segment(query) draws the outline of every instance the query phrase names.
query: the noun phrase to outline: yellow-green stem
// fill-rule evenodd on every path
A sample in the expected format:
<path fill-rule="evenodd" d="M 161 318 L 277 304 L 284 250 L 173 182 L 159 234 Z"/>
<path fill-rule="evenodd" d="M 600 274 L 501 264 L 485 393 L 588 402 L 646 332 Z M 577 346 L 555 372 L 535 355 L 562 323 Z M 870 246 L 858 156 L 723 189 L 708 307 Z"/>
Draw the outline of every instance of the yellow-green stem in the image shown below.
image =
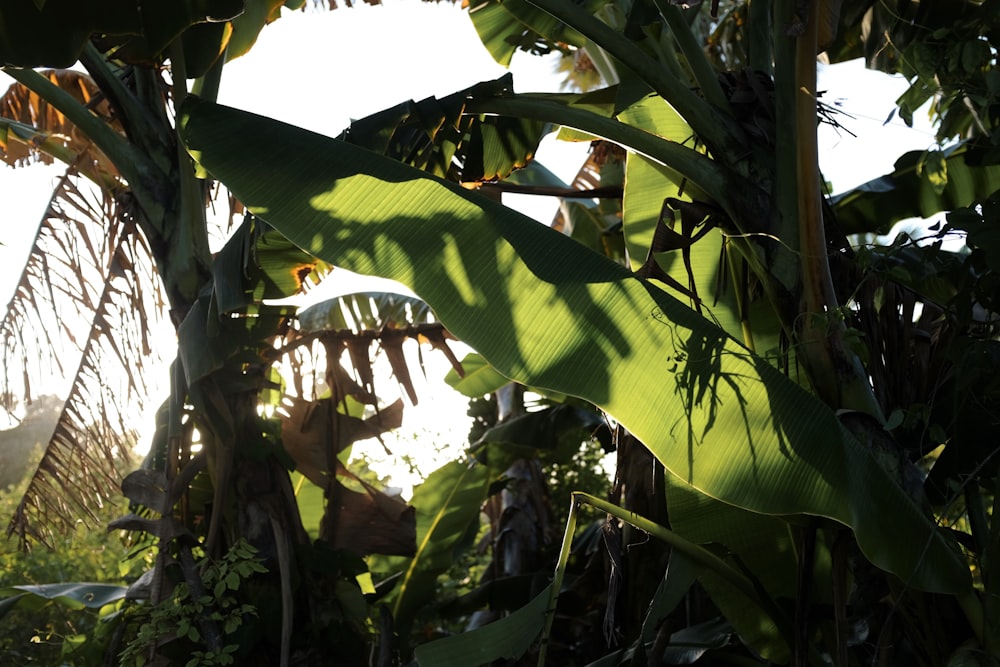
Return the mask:
<path fill-rule="evenodd" d="M 547 648 L 556 609 L 558 598 L 572 546 L 576 525 L 576 515 L 580 503 L 575 492 L 571 499 L 571 506 L 568 515 L 559 556 L 555 570 L 549 600 L 546 611 L 543 629 L 541 637 L 538 658 L 538 667 L 544 667 L 547 656 Z"/>
<path fill-rule="evenodd" d="M 830 272 L 822 211 L 822 195 L 818 158 L 816 82 L 817 19 L 813 11 L 807 20 L 804 32 L 796 39 L 795 95 L 795 128 L 797 187 L 796 191 L 800 269 L 802 294 L 802 312 L 795 328 L 803 362 L 806 366 L 813 388 L 830 407 L 864 411 L 884 423 L 884 417 L 872 391 L 864 368 L 856 354 L 847 346 L 846 327 L 841 316 Z"/>

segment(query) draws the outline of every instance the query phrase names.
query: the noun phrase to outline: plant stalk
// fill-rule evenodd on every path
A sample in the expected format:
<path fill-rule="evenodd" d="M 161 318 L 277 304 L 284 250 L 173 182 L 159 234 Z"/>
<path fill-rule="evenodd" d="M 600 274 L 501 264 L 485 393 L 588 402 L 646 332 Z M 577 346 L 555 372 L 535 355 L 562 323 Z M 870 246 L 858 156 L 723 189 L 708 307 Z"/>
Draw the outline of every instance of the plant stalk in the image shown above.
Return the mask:
<path fill-rule="evenodd" d="M 832 408 L 857 410 L 873 416 L 883 424 L 885 420 L 860 359 L 847 345 L 845 324 L 842 317 L 831 277 L 822 211 L 823 196 L 821 187 L 818 155 L 816 82 L 817 20 L 814 11 L 806 20 L 804 33 L 795 40 L 795 138 L 797 182 L 796 192 L 800 269 L 802 293 L 802 311 L 795 325 L 795 331 L 810 380 L 818 395 Z"/>

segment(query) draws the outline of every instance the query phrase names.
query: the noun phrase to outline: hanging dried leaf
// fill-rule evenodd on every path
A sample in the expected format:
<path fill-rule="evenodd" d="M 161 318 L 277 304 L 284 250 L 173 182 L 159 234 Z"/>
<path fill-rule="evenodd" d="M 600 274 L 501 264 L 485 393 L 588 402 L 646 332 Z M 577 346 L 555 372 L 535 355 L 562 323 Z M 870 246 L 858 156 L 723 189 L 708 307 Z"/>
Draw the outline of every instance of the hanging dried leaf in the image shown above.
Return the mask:
<path fill-rule="evenodd" d="M 326 381 L 331 390 L 335 402 L 339 403 L 349 396 L 361 403 L 369 405 L 377 405 L 378 399 L 371 388 L 362 387 L 339 362 L 340 352 L 345 346 L 345 340 L 331 337 L 323 337 L 321 340 L 325 348 L 327 363 Z M 367 365 L 367 375 L 372 374 L 370 360 Z M 367 359 L 367 350 L 363 355 Z"/>
<path fill-rule="evenodd" d="M 43 455 L 8 525 L 8 535 L 16 534 L 24 546 L 29 538 L 46 543 L 53 530 L 70 530 L 81 516 L 96 520 L 94 509 L 118 492 L 119 470 L 135 443 L 133 416 L 141 413 L 149 367 L 159 362 L 150 329 L 165 319 L 163 301 L 145 240 L 131 223 L 132 217 L 113 196 L 81 183 L 81 178 L 67 174 L 58 184 L 39 227 L 22 275 L 0 323 L 0 352 L 3 358 L 3 408 L 13 410 L 13 399 L 31 402 L 38 386 L 69 386 L 68 393 Z"/>
<path fill-rule="evenodd" d="M 20 83 L 13 83 L 0 99 L 0 117 L 18 124 L 9 127 L 0 123 L 0 159 L 12 166 L 22 166 L 36 161 L 51 164 L 52 156 L 38 149 L 47 141 L 55 141 L 77 158 L 77 165 L 84 173 L 96 171 L 106 176 L 116 177 L 118 172 L 110 160 L 94 147 L 90 139 L 60 112 L 43 99 Z M 70 70 L 47 70 L 40 73 L 106 122 L 115 131 L 122 132 L 121 126 L 112 116 L 109 104 L 103 97 L 96 84 L 87 74 Z"/>
<path fill-rule="evenodd" d="M 320 537 L 331 542 L 334 548 L 348 550 L 362 556 L 375 553 L 379 554 L 412 557 L 416 554 L 416 509 L 396 497 L 390 496 L 365 484 L 365 492 L 354 491 L 334 480 L 328 496 L 328 504 L 320 528 Z"/>
<path fill-rule="evenodd" d="M 374 393 L 374 378 L 371 360 L 369 356 L 369 350 L 371 342 L 370 337 L 352 337 L 344 339 L 346 346 L 356 373 L 364 390 L 370 393 Z"/>
<path fill-rule="evenodd" d="M 448 345 L 446 339 L 447 337 L 445 329 L 428 331 L 424 336 L 434 349 L 441 351 L 446 357 L 453 368 L 460 378 L 465 378 L 465 371 L 461 363 Z"/>
<path fill-rule="evenodd" d="M 412 405 L 418 405 L 418 398 L 410 375 L 408 365 L 403 350 L 403 343 L 407 337 L 405 332 L 393 329 L 386 329 L 380 337 L 382 348 L 391 367 L 395 378 L 404 389 Z"/>
<path fill-rule="evenodd" d="M 293 399 L 287 408 L 288 416 L 282 418 L 282 441 L 285 449 L 296 463 L 296 469 L 318 486 L 325 488 L 330 477 L 337 472 L 337 454 L 349 445 L 359 440 L 378 437 L 386 432 L 400 427 L 402 423 L 403 405 L 402 400 L 398 400 L 367 419 L 361 419 L 342 414 L 336 410 L 336 402 L 329 400 L 311 401 Z"/>

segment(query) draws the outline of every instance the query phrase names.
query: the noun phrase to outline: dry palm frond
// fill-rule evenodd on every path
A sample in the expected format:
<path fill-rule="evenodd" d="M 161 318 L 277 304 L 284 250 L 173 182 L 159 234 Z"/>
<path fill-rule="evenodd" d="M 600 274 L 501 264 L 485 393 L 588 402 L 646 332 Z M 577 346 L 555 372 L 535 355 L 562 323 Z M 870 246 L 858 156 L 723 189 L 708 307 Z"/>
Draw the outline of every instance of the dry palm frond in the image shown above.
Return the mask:
<path fill-rule="evenodd" d="M 53 156 L 45 148 L 60 149 L 64 158 L 74 158 L 78 170 L 97 181 L 97 175 L 113 178 L 117 176 L 117 170 L 108 158 L 95 148 L 90 139 L 60 112 L 37 94 L 20 83 L 13 83 L 0 99 L 0 118 L 16 123 L 4 132 L 0 130 L 0 159 L 12 166 L 23 166 L 37 162 L 52 164 Z M 53 83 L 106 122 L 115 130 L 121 132 L 120 124 L 113 118 L 110 107 L 93 80 L 86 74 L 71 70 L 49 70 L 40 72 Z"/>
<path fill-rule="evenodd" d="M 580 167 L 571 184 L 571 189 L 583 191 L 595 191 L 602 185 L 601 174 L 601 167 L 610 160 L 620 160 L 623 156 L 617 147 L 605 141 L 596 141 L 591 144 L 591 149 L 584 164 Z M 562 207 L 557 212 L 551 225 L 556 231 L 564 231 L 567 224 L 567 217 Z"/>
<path fill-rule="evenodd" d="M 79 176 L 68 174 L 59 181 L 37 232 L 27 262 L 0 324 L 0 346 L 4 363 L 2 396 L 31 401 L 43 384 L 49 393 L 56 384 L 67 398 L 46 448 L 8 527 L 8 535 L 17 534 L 24 546 L 29 539 L 45 542 L 53 530 L 71 528 L 79 517 L 93 517 L 93 509 L 116 492 L 119 464 L 127 458 L 135 440 L 131 418 L 141 410 L 141 400 L 147 393 L 147 372 L 156 357 L 150 326 L 163 315 L 164 307 L 152 266 L 149 250 L 133 222 L 126 200 L 83 184 Z"/>

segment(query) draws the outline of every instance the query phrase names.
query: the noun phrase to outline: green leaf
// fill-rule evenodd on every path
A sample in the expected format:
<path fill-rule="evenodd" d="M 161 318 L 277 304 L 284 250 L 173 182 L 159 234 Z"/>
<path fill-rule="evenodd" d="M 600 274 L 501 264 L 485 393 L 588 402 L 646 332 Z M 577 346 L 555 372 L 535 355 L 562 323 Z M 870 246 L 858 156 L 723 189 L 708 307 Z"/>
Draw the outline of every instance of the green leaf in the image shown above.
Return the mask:
<path fill-rule="evenodd" d="M 430 97 L 418 102 L 408 101 L 353 122 L 338 138 L 450 180 L 469 183 L 502 179 L 530 162 L 542 138 L 548 131 L 546 122 L 496 115 L 465 115 L 466 107 L 470 99 L 509 94 L 512 89 L 512 77 L 508 74 L 496 80 L 483 82 L 443 98 Z"/>
<path fill-rule="evenodd" d="M 672 530 L 696 544 L 720 544 L 742 561 L 748 571 L 752 572 L 772 599 L 783 598 L 794 599 L 796 595 L 796 557 L 787 523 L 780 518 L 753 513 L 720 502 L 676 480 L 668 480 L 667 498 Z M 743 641 L 768 660 L 781 665 L 789 659 L 789 646 L 779 627 L 759 607 L 748 603 L 747 598 L 719 576 L 709 572 L 701 572 L 699 579 L 714 602 L 740 635 Z M 822 590 L 822 582 L 816 585 Z"/>
<path fill-rule="evenodd" d="M 570 405 L 562 404 L 531 412 L 508 419 L 487 430 L 479 439 L 476 444 L 506 444 L 527 447 L 538 450 L 554 450 L 567 435 L 581 433 L 591 433 L 604 423 L 603 418 L 593 411 Z"/>
<path fill-rule="evenodd" d="M 582 46 L 585 41 L 583 37 L 550 15 L 522 0 L 481 0 L 470 6 L 470 18 L 484 46 L 499 64 L 508 66 L 516 49 L 543 51 L 549 47 L 544 44 L 544 40 Z M 604 3 L 600 0 L 590 0 L 591 12 Z"/>
<path fill-rule="evenodd" d="M 99 609 L 104 606 L 119 601 L 125 597 L 126 587 L 118 585 L 97 583 L 76 582 L 69 583 L 34 585 L 17 585 L 0 589 L 0 597 L 6 598 L 0 601 L 0 613 L 5 613 L 16 605 L 32 604 L 36 605 L 44 601 L 54 601 L 70 609 Z M 17 598 L 13 603 L 8 595 Z"/>
<path fill-rule="evenodd" d="M 303 526 L 312 539 L 317 539 L 319 535 L 319 526 L 324 514 L 325 503 L 324 490 L 311 482 L 299 472 L 293 471 L 290 476 Z"/>
<path fill-rule="evenodd" d="M 228 41 L 226 56 L 228 61 L 247 53 L 256 41 L 261 30 L 268 24 L 280 18 L 280 8 L 289 4 L 286 0 L 245 0 L 245 10 L 231 22 L 232 28 L 232 34 Z"/>
<path fill-rule="evenodd" d="M 695 560 L 675 549 L 671 551 L 667 569 L 651 601 L 644 618 L 640 635 L 631 647 L 613 652 L 587 665 L 587 667 L 617 667 L 622 664 L 629 664 L 637 651 L 646 651 L 648 646 L 655 639 L 657 631 L 684 597 L 696 579 L 696 573 L 700 568 Z"/>
<path fill-rule="evenodd" d="M 400 628 L 407 628 L 417 610 L 433 598 L 437 576 L 452 566 L 454 548 L 465 537 L 469 527 L 478 517 L 481 505 L 486 496 L 491 474 L 488 466 L 453 461 L 432 472 L 423 483 L 415 488 L 410 504 L 416 508 L 416 555 L 411 559 L 390 559 L 389 563 L 401 563 L 404 573 L 391 594 L 394 618 Z M 372 570 L 379 571 L 378 561 L 373 561 Z"/>
<path fill-rule="evenodd" d="M 551 588 L 551 583 L 526 605 L 517 611 L 504 618 L 471 631 L 417 646 L 414 653 L 420 667 L 473 667 L 490 664 L 497 660 L 516 660 L 526 653 L 541 631 Z"/>
<path fill-rule="evenodd" d="M 935 161 L 936 166 L 927 165 L 924 151 L 907 152 L 896 161 L 893 172 L 836 196 L 832 200 L 841 229 L 846 233 L 887 233 L 895 222 L 912 217 L 926 218 L 940 212 L 965 207 L 985 198 L 1000 187 L 1000 166 L 972 166 L 966 163 L 966 146 L 960 146 L 939 152 L 941 162 Z"/>
<path fill-rule="evenodd" d="M 264 222 L 247 215 L 242 224 L 216 256 L 213 264 L 214 294 L 217 307 L 220 313 L 228 313 L 240 310 L 253 303 L 258 303 L 264 299 L 280 299 L 300 292 L 307 277 L 324 267 L 315 258 L 290 243 L 280 234 L 271 229 Z"/>
<path fill-rule="evenodd" d="M 924 153 L 918 165 L 917 171 L 931 188 L 938 196 L 942 195 L 948 182 L 948 172 L 944 152 L 940 150 L 929 150 Z"/>
<path fill-rule="evenodd" d="M 830 518 L 854 528 L 861 549 L 878 566 L 895 573 L 916 588 L 941 592 L 968 590 L 971 576 L 950 538 L 935 527 L 825 405 L 668 294 L 567 237 L 502 206 L 381 156 L 252 114 L 193 100 L 180 113 L 181 132 L 191 153 L 252 209 L 301 247 L 335 265 L 400 280 L 431 305 L 447 329 L 476 349 L 501 373 L 524 384 L 578 396 L 605 409 L 647 445 L 668 470 L 702 492 L 730 504 L 763 514 L 811 514 Z"/>
<path fill-rule="evenodd" d="M 341 296 L 315 304 L 298 312 L 297 317 L 303 331 L 338 330 L 350 330 L 355 331 L 379 329 L 391 321 L 398 326 L 434 321 L 434 315 L 428 305 L 419 299 L 410 296 L 389 292 L 360 292 Z"/>
<path fill-rule="evenodd" d="M 113 37 L 133 49 L 140 47 L 143 54 L 154 57 L 187 27 L 208 20 L 229 20 L 244 10 L 243 0 L 187 0 L 165 3 L 115 2 L 79 2 L 75 0 L 48 0 L 41 4 L 33 0 L 5 0 L 0 6 L 0 64 L 21 67 L 70 67 L 78 58 L 86 42 L 93 33 Z"/>
<path fill-rule="evenodd" d="M 497 371 L 478 353 L 470 353 L 462 359 L 461 363 L 465 373 L 465 377 L 459 377 L 455 369 L 450 369 L 444 379 L 447 384 L 463 395 L 472 398 L 480 398 L 495 391 L 507 384 L 511 381 Z"/>

